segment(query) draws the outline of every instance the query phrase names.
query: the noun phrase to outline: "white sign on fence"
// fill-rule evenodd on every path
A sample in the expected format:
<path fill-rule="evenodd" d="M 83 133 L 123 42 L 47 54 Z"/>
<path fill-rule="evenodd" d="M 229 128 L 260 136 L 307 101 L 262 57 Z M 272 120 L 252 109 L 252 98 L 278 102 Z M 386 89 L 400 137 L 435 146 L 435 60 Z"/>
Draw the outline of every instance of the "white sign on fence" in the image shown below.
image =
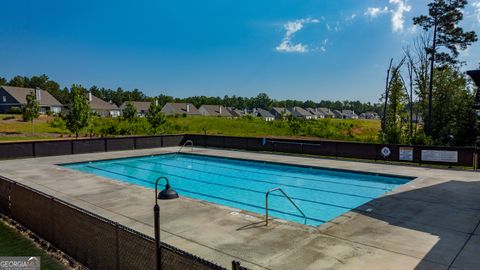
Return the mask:
<path fill-rule="evenodd" d="M 421 153 L 421 157 L 422 161 L 444 162 L 453 163 L 457 163 L 458 161 L 458 151 L 452 151 L 432 150 L 422 150 Z"/>
<path fill-rule="evenodd" d="M 413 147 L 400 147 L 399 150 L 399 160 L 402 161 L 413 161 Z"/>

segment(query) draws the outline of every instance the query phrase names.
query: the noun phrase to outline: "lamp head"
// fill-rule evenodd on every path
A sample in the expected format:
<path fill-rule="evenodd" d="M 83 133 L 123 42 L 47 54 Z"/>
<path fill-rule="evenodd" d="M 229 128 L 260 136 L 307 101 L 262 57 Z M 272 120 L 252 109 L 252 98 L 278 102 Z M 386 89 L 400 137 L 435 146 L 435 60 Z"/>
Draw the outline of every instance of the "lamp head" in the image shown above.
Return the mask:
<path fill-rule="evenodd" d="M 159 193 L 157 198 L 161 200 L 167 200 L 179 198 L 179 196 L 177 192 L 170 187 L 169 183 L 167 183 L 165 189 L 160 192 Z"/>

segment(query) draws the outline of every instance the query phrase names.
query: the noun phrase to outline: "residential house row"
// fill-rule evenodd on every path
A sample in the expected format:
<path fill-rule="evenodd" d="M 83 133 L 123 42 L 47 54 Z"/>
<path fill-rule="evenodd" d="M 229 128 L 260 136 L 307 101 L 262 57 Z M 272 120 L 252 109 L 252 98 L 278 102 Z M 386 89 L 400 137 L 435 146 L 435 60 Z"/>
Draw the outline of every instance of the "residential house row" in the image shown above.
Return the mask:
<path fill-rule="evenodd" d="M 66 109 L 66 106 L 53 97 L 49 92 L 38 88 L 28 88 L 8 86 L 0 86 L 0 113 L 8 113 L 13 110 L 18 109 L 27 104 L 27 96 L 32 93 L 34 93 L 37 101 L 38 101 L 40 109 L 40 114 L 47 114 L 49 113 L 56 114 L 60 113 Z M 107 102 L 95 96 L 90 92 L 86 94 L 86 98 L 89 104 L 91 111 L 103 117 L 117 117 L 121 115 L 121 109 L 112 102 Z"/>
<path fill-rule="evenodd" d="M 379 119 L 378 113 L 372 112 L 368 112 L 358 115 L 352 110 L 331 110 L 327 108 L 310 108 L 294 107 L 290 108 L 274 107 L 270 110 L 255 108 L 250 110 L 244 109 L 244 110 L 218 105 L 202 105 L 198 109 L 191 103 L 166 103 L 161 110 L 165 115 L 184 115 L 211 116 L 233 118 L 243 117 L 249 115 L 253 117 L 258 117 L 265 121 L 272 121 L 276 119 L 285 119 L 289 117 L 293 117 L 298 119 L 311 120 L 327 118 L 354 119 Z M 26 96 L 34 91 L 37 101 L 39 102 L 41 114 L 53 113 L 54 114 L 59 113 L 65 110 L 66 106 L 62 104 L 46 91 L 39 88 L 26 88 L 7 86 L 0 86 L 0 113 L 7 113 L 14 108 L 19 108 L 26 103 Z M 96 114 L 103 117 L 119 117 L 129 102 L 125 102 L 119 107 L 111 101 L 107 102 L 95 96 L 90 91 L 86 95 L 91 111 Z M 145 117 L 152 102 L 142 102 L 132 101 L 131 103 L 136 110 L 139 117 Z"/>

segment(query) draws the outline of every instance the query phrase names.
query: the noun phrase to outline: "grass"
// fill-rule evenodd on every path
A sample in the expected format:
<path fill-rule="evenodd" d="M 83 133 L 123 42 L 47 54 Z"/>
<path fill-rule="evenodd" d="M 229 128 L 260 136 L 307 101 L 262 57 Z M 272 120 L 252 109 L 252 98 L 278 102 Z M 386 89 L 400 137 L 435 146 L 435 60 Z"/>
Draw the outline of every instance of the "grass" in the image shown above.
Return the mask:
<path fill-rule="evenodd" d="M 53 270 L 68 269 L 56 260 L 34 245 L 32 241 L 26 238 L 7 225 L 0 221 L 0 256 L 41 256 L 41 269 L 51 269 Z"/>
<path fill-rule="evenodd" d="M 380 128 L 380 121 L 376 120 L 354 120 L 332 119 L 323 119 L 308 121 L 299 121 L 297 127 L 287 121 L 281 121 L 265 122 L 259 119 L 240 118 L 238 119 L 228 119 L 216 117 L 179 117 L 177 118 L 170 118 L 170 131 L 175 132 L 200 134 L 204 133 L 203 128 L 207 129 L 208 134 L 216 135 L 239 136 L 265 136 L 288 137 L 311 137 L 354 141 L 375 142 L 378 140 L 378 135 Z"/>
<path fill-rule="evenodd" d="M 380 129 L 380 120 L 359 120 L 325 119 L 306 121 L 280 121 L 266 122 L 256 118 L 245 118 L 231 119 L 216 117 L 189 117 L 177 116 L 168 118 L 167 123 L 163 128 L 163 133 L 184 133 L 203 134 L 205 128 L 208 134 L 215 135 L 238 136 L 253 136 L 262 137 L 266 136 L 277 137 L 297 137 L 332 139 L 339 140 L 369 142 L 378 142 L 378 136 Z M 56 125 L 44 120 L 35 120 L 34 125 L 34 134 L 32 134 L 32 123 L 15 120 L 0 121 L 0 133 L 6 134 L 0 137 L 0 141 L 11 141 L 55 138 L 61 135 L 71 136 L 69 132 L 62 123 Z M 133 124 L 117 119 L 97 118 L 94 123 L 94 133 L 108 135 L 139 135 L 150 134 L 146 118 L 140 118 Z M 89 133 L 85 130 L 80 134 L 84 135 Z M 7 115 L 0 115 L 1 120 Z"/>

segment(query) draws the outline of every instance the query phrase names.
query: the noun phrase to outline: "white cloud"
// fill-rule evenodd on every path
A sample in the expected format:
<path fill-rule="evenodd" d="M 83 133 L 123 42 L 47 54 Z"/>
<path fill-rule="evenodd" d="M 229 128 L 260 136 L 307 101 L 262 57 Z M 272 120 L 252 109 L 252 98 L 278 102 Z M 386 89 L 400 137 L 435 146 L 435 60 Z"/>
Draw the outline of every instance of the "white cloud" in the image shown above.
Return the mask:
<path fill-rule="evenodd" d="M 326 52 L 326 47 L 328 43 L 328 37 L 326 40 L 325 38 L 322 42 L 320 47 L 319 48 L 320 51 L 322 52 Z"/>
<path fill-rule="evenodd" d="M 284 31 L 285 29 L 285 34 L 281 42 L 275 49 L 280 52 L 300 53 L 304 53 L 309 51 L 309 46 L 301 43 L 293 44 L 291 41 L 295 34 L 303 28 L 305 24 L 314 23 L 319 23 L 319 19 L 313 19 L 307 18 L 288 22 L 283 25 Z"/>
<path fill-rule="evenodd" d="M 345 20 L 348 22 L 353 21 L 356 17 L 357 16 L 356 13 L 351 14 L 353 15 L 348 16 Z"/>
<path fill-rule="evenodd" d="M 402 32 L 404 29 L 404 22 L 405 24 L 404 13 L 406 12 L 410 12 L 412 7 L 406 3 L 406 0 L 389 0 L 389 4 L 396 5 L 396 9 L 393 9 L 392 12 L 391 23 L 392 21 L 392 30 L 395 32 Z"/>
<path fill-rule="evenodd" d="M 477 1 L 473 3 L 472 4 L 474 8 L 474 13 L 476 18 L 479 24 L 480 22 L 480 1 Z"/>
<path fill-rule="evenodd" d="M 379 16 L 380 15 L 388 13 L 389 9 L 386 5 L 383 9 L 378 7 L 368 7 L 364 15 L 371 18 L 375 18 Z"/>

